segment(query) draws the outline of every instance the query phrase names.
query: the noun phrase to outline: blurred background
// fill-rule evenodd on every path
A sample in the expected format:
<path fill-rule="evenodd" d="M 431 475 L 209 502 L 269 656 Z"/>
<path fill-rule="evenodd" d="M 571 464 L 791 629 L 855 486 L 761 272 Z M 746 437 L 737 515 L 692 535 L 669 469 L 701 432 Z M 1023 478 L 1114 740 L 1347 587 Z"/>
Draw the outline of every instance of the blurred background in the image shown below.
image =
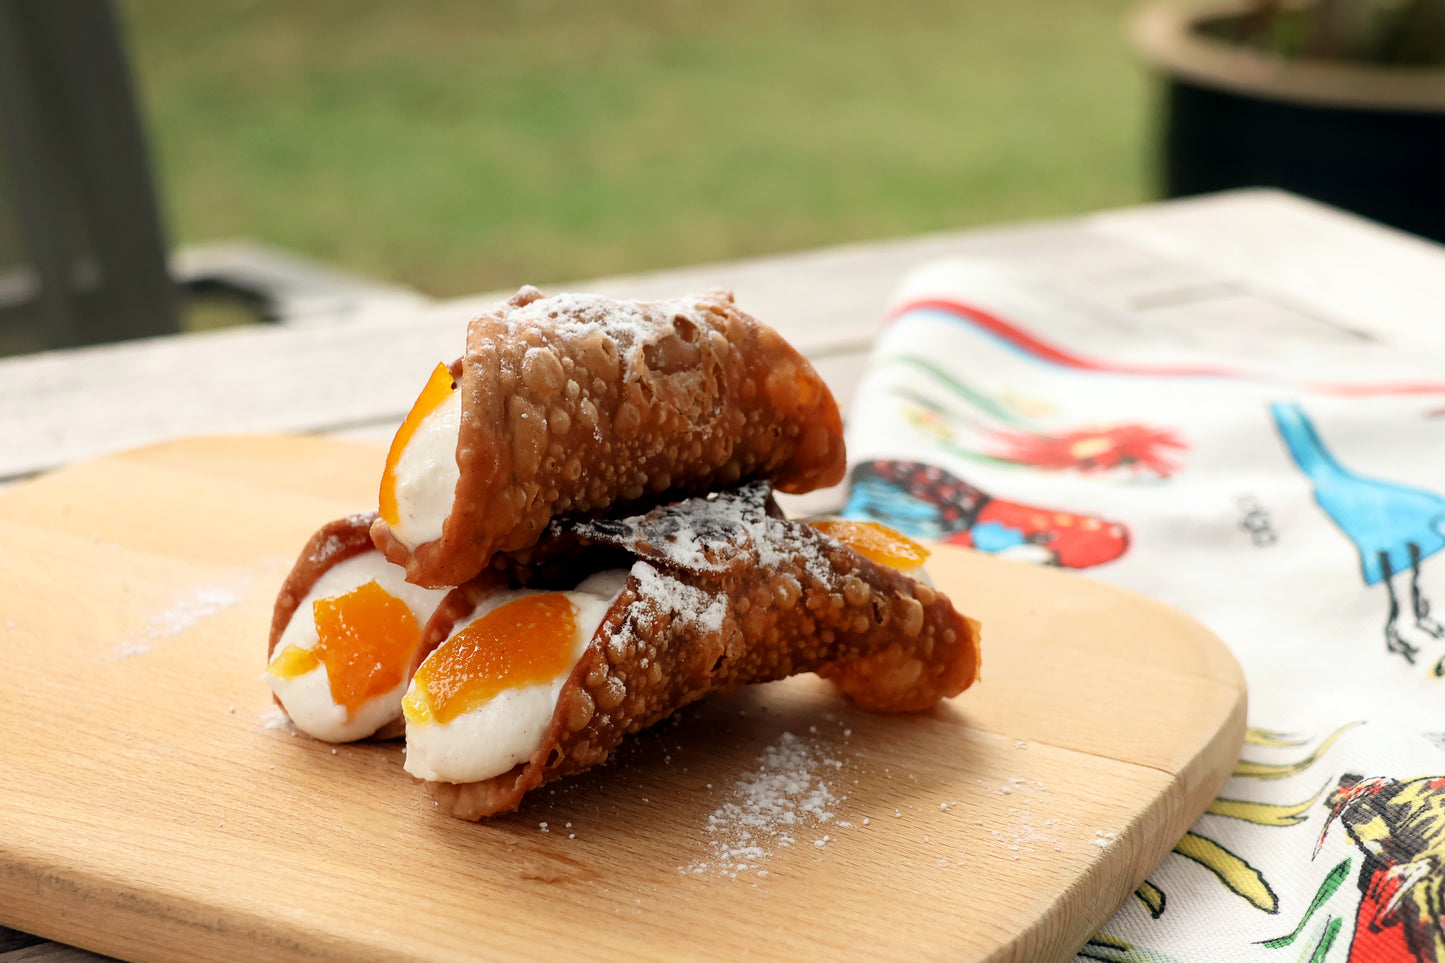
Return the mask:
<path fill-rule="evenodd" d="M 1445 228 L 1438 159 L 1445 151 L 1445 0 L 1228 0 L 1193 20 L 1158 0 L 1140 17 L 1135 0 L 898 0 L 882 5 L 812 0 L 621 0 L 591 4 L 544 0 L 209 0 L 0 0 L 0 354 L 143 334 L 285 318 L 364 290 L 378 297 L 446 297 L 835 244 L 1066 215 L 1251 183 L 1283 186 L 1429 234 L 1423 211 Z M 1342 134 L 1316 125 L 1325 115 L 1314 80 L 1270 87 L 1292 59 L 1384 61 L 1385 81 L 1356 72 L 1324 79 L 1351 114 L 1378 107 L 1357 95 L 1372 90 L 1406 125 Z M 133 322 L 118 323 L 124 299 L 91 282 L 167 272 L 180 293 L 138 292 Z M 48 283 L 11 268 L 38 263 L 35 224 L 54 223 Z M 96 182 L 141 204 L 98 214 L 86 208 Z M 134 151 L 111 119 L 133 103 Z M 1354 197 L 1361 184 L 1386 192 L 1384 207 Z M 1435 189 L 1401 188 L 1410 172 Z M 102 70 L 107 43 L 120 57 Z M 147 246 L 164 253 L 137 264 Z M 251 247 L 214 246 L 240 237 Z"/>
<path fill-rule="evenodd" d="M 147 140 L 163 230 L 175 248 L 237 237 L 252 239 L 436 298 L 1008 220 L 1044 217 L 1133 202 L 1144 197 L 1142 129 L 1146 85 L 1121 31 L 1125 0 L 1027 0 L 987 4 L 916 0 L 879 4 L 760 0 L 623 0 L 597 4 L 526 0 L 399 2 L 392 0 L 120 0 L 115 8 Z M 211 326 L 246 319 L 233 302 L 191 298 L 182 308 L 182 326 Z M 16 261 L 20 240 L 0 190 L 0 265 Z"/>
<path fill-rule="evenodd" d="M 122 6 L 170 220 L 178 242 L 250 236 L 440 296 L 630 271 L 1125 204 L 1144 197 L 1141 133 L 1145 84 L 1121 31 L 1122 0 L 1015 0 L 1009 3 L 901 0 L 886 4 L 843 4 L 821 0 L 619 0 L 603 3 L 508 0 L 399 3 L 394 0 L 224 0 L 125 0 Z"/>

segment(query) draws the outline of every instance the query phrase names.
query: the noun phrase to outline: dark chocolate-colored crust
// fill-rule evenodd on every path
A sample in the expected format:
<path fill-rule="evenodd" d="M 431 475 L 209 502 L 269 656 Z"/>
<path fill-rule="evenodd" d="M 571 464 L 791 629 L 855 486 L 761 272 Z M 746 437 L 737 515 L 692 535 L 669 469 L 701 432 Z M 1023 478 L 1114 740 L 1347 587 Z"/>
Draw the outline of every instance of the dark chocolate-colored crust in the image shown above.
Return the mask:
<path fill-rule="evenodd" d="M 633 519 L 554 524 L 526 565 L 539 573 L 566 565 L 546 550 L 550 539 L 563 539 L 570 559 L 574 546 L 604 546 L 625 551 L 635 559 L 627 582 L 562 691 L 557 709 L 540 747 L 527 762 L 498 777 L 470 784 L 427 783 L 444 811 L 467 820 L 517 808 L 526 792 L 544 783 L 604 762 L 623 739 L 704 696 L 812 670 L 829 679 L 866 709 L 895 712 L 921 711 L 966 689 L 979 673 L 978 625 L 958 614 L 944 595 L 864 556 L 807 525 L 774 517 L 765 484 L 706 499 L 692 499 Z"/>
<path fill-rule="evenodd" d="M 840 414 L 830 391 L 810 363 L 771 329 L 736 308 L 731 293 L 716 291 L 670 302 L 627 302 L 569 294 L 546 300 L 534 288 L 525 288 L 503 306 L 470 322 L 465 359 L 453 369 L 463 393 L 456 496 L 441 538 L 408 551 L 383 520 L 374 523 L 372 538 L 389 560 L 406 567 L 408 580 L 432 587 L 458 585 L 476 575 L 494 553 L 532 546 L 554 516 L 589 514 L 680 498 L 755 478 L 768 478 L 780 491 L 802 492 L 838 483 L 843 475 L 845 458 Z"/>

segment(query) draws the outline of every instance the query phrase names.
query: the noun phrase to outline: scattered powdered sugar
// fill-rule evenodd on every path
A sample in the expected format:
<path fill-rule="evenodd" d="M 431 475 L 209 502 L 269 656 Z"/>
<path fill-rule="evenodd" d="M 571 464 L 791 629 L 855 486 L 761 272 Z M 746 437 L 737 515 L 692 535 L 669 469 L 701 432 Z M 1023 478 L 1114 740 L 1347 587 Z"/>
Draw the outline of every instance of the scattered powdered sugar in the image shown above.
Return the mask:
<path fill-rule="evenodd" d="M 1033 814 L 1027 806 L 1028 800 L 1036 794 L 1045 795 L 1049 792 L 1041 780 L 1032 781 L 1019 777 L 1009 777 L 989 792 L 1008 797 L 1007 820 L 986 831 L 1005 848 L 1014 860 L 1019 860 L 1022 855 L 1034 853 L 1044 849 L 1063 853 L 1066 839 L 1061 833 L 1075 829 L 1076 821 L 1051 817 L 1044 819 L 1041 825 L 1035 823 Z M 976 819 L 979 826 L 985 826 L 984 819 Z M 1053 808 L 1046 800 L 1040 799 L 1046 807 Z M 957 806 L 957 802 L 949 804 L 949 810 Z"/>
<path fill-rule="evenodd" d="M 164 638 L 172 636 L 196 626 L 200 620 L 225 610 L 237 604 L 241 598 L 241 592 L 234 587 L 220 585 L 203 587 L 179 599 L 170 607 L 152 620 L 151 633 L 153 637 Z"/>
<path fill-rule="evenodd" d="M 262 714 L 261 721 L 263 727 L 269 730 L 285 729 L 292 723 L 286 713 L 279 707 L 273 705 L 267 712 Z"/>
<path fill-rule="evenodd" d="M 724 596 L 710 594 L 671 577 L 647 562 L 637 561 L 629 573 L 639 582 L 639 591 L 644 598 L 665 601 L 670 616 L 684 624 L 695 623 L 701 632 L 714 633 L 721 630 L 728 611 Z"/>
<path fill-rule="evenodd" d="M 313 564 L 324 561 L 341 551 L 345 544 L 340 535 L 331 532 L 313 549 L 306 559 Z"/>
<path fill-rule="evenodd" d="M 758 863 L 774 855 L 777 849 L 792 846 L 803 831 L 833 820 L 833 808 L 839 801 L 819 772 L 826 768 L 841 769 L 841 762 L 827 757 L 818 747 L 786 732 L 759 757 L 759 768 L 739 779 L 730 790 L 731 799 L 709 815 L 707 829 L 714 860 L 679 868 L 679 873 L 703 874 L 709 871 L 735 878 L 740 872 L 754 870 L 765 876 Z M 833 838 L 826 834 L 812 841 L 815 848 L 825 847 Z"/>
<path fill-rule="evenodd" d="M 1042 792 L 1047 792 L 1045 785 L 1040 781 L 1035 780 L 1031 785 L 1027 780 L 1020 777 L 1008 777 L 1003 784 L 992 790 L 995 794 L 1010 795 L 1016 792 L 1028 793 L 1033 791 Z"/>
<path fill-rule="evenodd" d="M 344 542 L 339 536 L 330 532 L 310 554 L 308 560 L 314 563 L 323 562 L 342 549 Z"/>
<path fill-rule="evenodd" d="M 672 318 L 681 315 L 702 326 L 697 297 L 683 297 L 651 303 L 620 300 L 589 293 L 561 293 L 533 301 L 519 308 L 512 308 L 506 317 L 509 336 L 518 337 L 520 328 L 543 325 L 554 330 L 563 338 L 581 338 L 598 331 L 609 336 L 616 344 L 623 359 L 630 366 L 635 364 L 638 351 L 673 332 Z"/>
<path fill-rule="evenodd" d="M 1047 844 L 1055 851 L 1063 851 L 1057 841 L 1034 825 L 1032 814 L 1029 810 L 1010 807 L 1008 813 L 1011 821 L 1006 831 L 992 830 L 992 836 L 1004 843 L 1015 859 L 1019 858 L 1020 854 L 1036 852 L 1036 844 Z M 1046 824 L 1057 824 L 1057 820 L 1048 820 Z"/>
<path fill-rule="evenodd" d="M 171 637 L 195 627 L 202 620 L 232 607 L 240 601 L 251 581 L 247 578 L 228 585 L 213 585 L 198 587 L 177 598 L 168 608 L 152 617 L 146 628 L 131 634 L 117 645 L 115 652 L 116 658 L 128 658 L 149 653 L 150 643 Z"/>
<path fill-rule="evenodd" d="M 826 537 L 810 528 L 801 529 L 767 515 L 763 506 L 768 488 L 749 486 L 736 494 L 722 494 L 707 498 L 694 498 L 679 504 L 680 527 L 669 535 L 667 554 L 681 565 L 698 571 L 725 570 L 736 552 L 755 554 L 759 566 L 768 570 L 787 570 L 799 561 L 815 583 L 830 584 L 837 580 L 831 564 L 820 549 Z M 732 544 L 733 551 L 719 550 L 720 533 Z M 708 547 L 717 561 L 708 559 Z"/>
<path fill-rule="evenodd" d="M 801 574 L 813 583 L 832 587 L 840 581 L 826 553 L 832 540 L 814 528 L 792 524 L 767 515 L 766 505 L 771 488 L 764 482 L 753 482 L 731 491 L 682 500 L 639 517 L 579 522 L 572 527 L 585 537 L 641 552 L 665 565 L 699 573 L 723 573 L 748 564 L 768 570 L 789 571 L 801 565 Z"/>
<path fill-rule="evenodd" d="M 762 503 L 750 497 L 754 492 L 691 498 L 678 503 L 644 522 L 650 545 L 672 563 L 683 569 L 699 572 L 725 572 L 739 563 L 739 551 L 751 553 L 759 533 L 749 525 L 762 519 Z"/>
<path fill-rule="evenodd" d="M 323 562 L 342 551 L 347 546 L 347 541 L 333 531 L 327 535 L 311 552 L 308 557 L 309 561 L 316 563 Z M 352 528 L 363 528 L 368 526 L 374 517 L 374 513 L 366 512 L 357 512 L 349 515 L 344 519 L 344 523 Z"/>

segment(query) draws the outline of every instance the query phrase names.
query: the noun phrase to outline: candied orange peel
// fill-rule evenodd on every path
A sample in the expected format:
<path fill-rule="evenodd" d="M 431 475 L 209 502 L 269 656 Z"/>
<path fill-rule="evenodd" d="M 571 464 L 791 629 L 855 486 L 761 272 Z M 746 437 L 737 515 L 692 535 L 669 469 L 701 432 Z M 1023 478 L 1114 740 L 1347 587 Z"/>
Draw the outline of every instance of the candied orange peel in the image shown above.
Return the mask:
<path fill-rule="evenodd" d="M 862 555 L 877 563 L 901 570 L 912 569 L 924 563 L 930 554 L 923 546 L 898 532 L 879 523 L 841 519 L 829 519 L 811 522 L 812 527 L 845 544 Z"/>
<path fill-rule="evenodd" d="M 268 671 L 277 678 L 288 679 L 295 678 L 314 670 L 321 664 L 313 650 L 289 644 L 285 649 L 278 653 L 268 667 Z"/>
<path fill-rule="evenodd" d="M 484 704 L 504 690 L 544 683 L 565 672 L 572 663 L 572 648 L 577 629 L 577 609 L 565 594 L 553 592 L 518 598 L 478 618 L 436 649 L 414 676 L 414 686 L 402 703 L 408 721 L 444 723 Z"/>
<path fill-rule="evenodd" d="M 399 525 L 399 513 L 396 495 L 396 467 L 404 451 L 422 422 L 446 400 L 454 388 L 454 381 L 447 365 L 439 362 L 394 438 L 387 456 L 379 490 L 379 515 L 389 526 Z"/>
<path fill-rule="evenodd" d="M 319 639 L 311 650 L 288 644 L 273 660 L 267 670 L 279 678 L 294 678 L 325 664 L 333 702 L 346 708 L 349 720 L 366 702 L 401 685 L 420 638 L 420 629 L 409 607 L 372 580 L 343 595 L 315 600 L 312 608 Z"/>

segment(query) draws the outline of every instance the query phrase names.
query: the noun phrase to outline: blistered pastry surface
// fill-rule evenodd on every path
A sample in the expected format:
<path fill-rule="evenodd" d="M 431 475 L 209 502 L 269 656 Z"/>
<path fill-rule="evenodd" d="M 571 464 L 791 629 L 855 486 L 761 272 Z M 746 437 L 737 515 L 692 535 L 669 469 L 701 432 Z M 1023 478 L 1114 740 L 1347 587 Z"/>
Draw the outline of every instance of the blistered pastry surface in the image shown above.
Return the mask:
<path fill-rule="evenodd" d="M 471 784 L 428 783 L 428 787 L 447 812 L 469 820 L 514 808 L 530 788 L 603 762 L 625 736 L 651 725 L 702 696 L 816 670 L 866 708 L 883 711 L 920 711 L 965 689 L 978 674 L 978 627 L 958 614 L 945 596 L 865 557 L 808 526 L 769 515 L 766 485 L 753 485 L 738 492 L 666 506 L 639 518 L 555 525 L 548 537 L 575 536 L 582 544 L 603 542 L 637 555 L 625 589 L 610 610 L 562 692 L 543 745 L 529 762 L 500 777 Z"/>
<path fill-rule="evenodd" d="M 845 471 L 841 419 L 833 396 L 811 365 L 774 331 L 737 309 L 726 291 L 659 302 L 628 302 L 587 295 L 544 296 L 526 287 L 497 311 L 475 318 L 469 326 L 466 355 L 453 370 L 459 379 L 463 410 L 457 457 L 461 475 L 453 508 L 440 539 L 408 551 L 381 522 L 372 535 L 390 560 L 406 565 L 409 579 L 429 586 L 457 584 L 475 575 L 493 553 L 531 546 L 554 515 L 599 513 L 613 506 L 672 499 L 753 478 L 768 478 L 781 491 L 802 492 L 837 483 Z"/>
<path fill-rule="evenodd" d="M 309 539 L 280 590 L 274 607 L 267 653 L 269 662 L 283 633 L 301 603 L 324 574 L 339 563 L 373 549 L 369 531 L 376 516 L 375 512 L 356 514 L 327 523 Z"/>

